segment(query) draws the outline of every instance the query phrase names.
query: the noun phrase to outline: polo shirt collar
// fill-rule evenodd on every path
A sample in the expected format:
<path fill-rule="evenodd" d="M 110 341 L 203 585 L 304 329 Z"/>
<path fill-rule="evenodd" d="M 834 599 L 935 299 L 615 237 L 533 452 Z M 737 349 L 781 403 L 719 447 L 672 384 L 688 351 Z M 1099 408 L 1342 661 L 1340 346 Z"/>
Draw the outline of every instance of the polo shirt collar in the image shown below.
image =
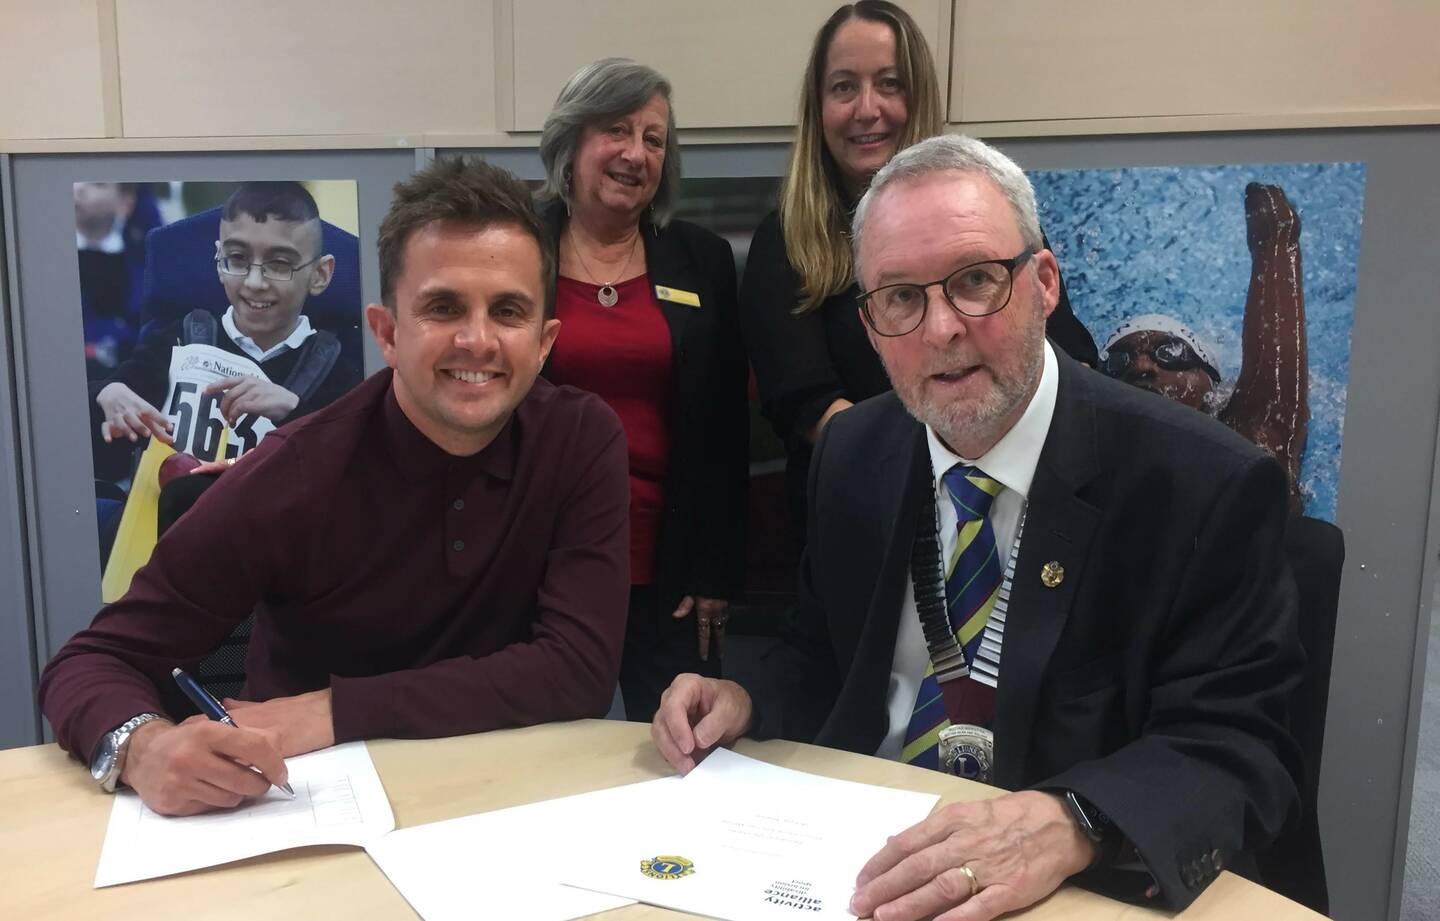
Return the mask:
<path fill-rule="evenodd" d="M 519 447 L 517 428 L 523 427 L 519 418 L 533 398 L 533 390 L 515 411 L 508 422 L 492 442 L 476 454 L 464 457 L 452 455 L 433 442 L 416 427 L 399 405 L 395 393 L 392 371 L 387 369 L 384 374 L 392 375 L 383 403 L 383 420 L 386 442 L 396 465 L 408 479 L 422 480 L 453 472 L 476 472 L 507 482 L 513 479 Z M 536 388 L 546 383 L 537 379 Z"/>

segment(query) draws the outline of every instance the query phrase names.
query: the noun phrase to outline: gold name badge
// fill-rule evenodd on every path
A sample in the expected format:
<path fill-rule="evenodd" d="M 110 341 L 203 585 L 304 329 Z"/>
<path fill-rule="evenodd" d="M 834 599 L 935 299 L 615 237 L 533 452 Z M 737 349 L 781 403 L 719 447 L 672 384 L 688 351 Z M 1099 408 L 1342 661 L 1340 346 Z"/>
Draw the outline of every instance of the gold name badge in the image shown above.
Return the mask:
<path fill-rule="evenodd" d="M 669 301 L 698 309 L 702 304 L 696 293 L 666 286 L 656 285 L 655 292 L 658 299 Z"/>

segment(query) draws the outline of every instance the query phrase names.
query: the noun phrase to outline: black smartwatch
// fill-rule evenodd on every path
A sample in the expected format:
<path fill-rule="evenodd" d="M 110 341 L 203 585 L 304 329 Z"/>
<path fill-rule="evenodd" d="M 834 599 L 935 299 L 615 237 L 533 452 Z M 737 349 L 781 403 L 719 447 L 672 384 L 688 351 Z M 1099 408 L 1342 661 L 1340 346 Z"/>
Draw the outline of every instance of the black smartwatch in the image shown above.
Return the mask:
<path fill-rule="evenodd" d="M 1087 869 L 1114 865 L 1123 844 L 1124 836 L 1107 815 L 1087 799 L 1072 790 L 1059 791 L 1082 833 L 1097 846 L 1097 856 Z"/>

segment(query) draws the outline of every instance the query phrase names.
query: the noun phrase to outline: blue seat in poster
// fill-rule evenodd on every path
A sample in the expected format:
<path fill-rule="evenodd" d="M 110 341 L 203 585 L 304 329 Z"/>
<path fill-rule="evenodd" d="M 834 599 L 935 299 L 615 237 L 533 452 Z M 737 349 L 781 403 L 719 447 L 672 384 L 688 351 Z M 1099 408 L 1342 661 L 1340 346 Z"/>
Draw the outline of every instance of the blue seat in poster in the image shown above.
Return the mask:
<path fill-rule="evenodd" d="M 176 321 L 198 307 L 222 315 L 229 304 L 215 268 L 215 243 L 219 236 L 219 223 L 222 209 L 217 207 L 154 229 L 147 234 L 141 314 L 144 325 Z M 333 280 L 324 292 L 307 300 L 304 312 L 314 327 L 331 331 L 340 340 L 345 358 L 357 368 L 363 368 L 361 333 L 362 305 L 360 288 L 358 239 L 355 235 L 322 220 L 325 251 L 336 258 Z"/>

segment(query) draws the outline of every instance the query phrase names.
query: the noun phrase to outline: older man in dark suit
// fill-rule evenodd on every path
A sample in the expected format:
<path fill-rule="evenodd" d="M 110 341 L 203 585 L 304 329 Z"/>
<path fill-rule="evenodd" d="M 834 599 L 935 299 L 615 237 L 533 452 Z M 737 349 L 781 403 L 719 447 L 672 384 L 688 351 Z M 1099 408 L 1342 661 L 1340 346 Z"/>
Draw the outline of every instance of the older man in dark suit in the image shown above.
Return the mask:
<path fill-rule="evenodd" d="M 860 873 L 852 910 L 885 921 L 930 917 L 979 921 L 1037 902 L 1070 876 L 1107 891 L 1183 908 L 1225 866 L 1245 871 L 1296 809 L 1297 751 L 1285 728 L 1285 701 L 1301 670 L 1293 587 L 1282 553 L 1287 481 L 1274 460 L 1215 421 L 1156 396 L 1119 385 L 1055 352 L 1044 339 L 1044 325 L 1058 298 L 1058 268 L 1042 244 L 1031 185 L 1013 161 L 978 141 L 949 135 L 913 145 L 878 173 L 854 216 L 854 235 L 864 321 L 896 389 L 835 418 L 810 468 L 811 519 L 798 620 L 766 672 L 778 680 L 765 688 L 682 675 L 669 689 L 651 730 L 658 746 L 675 767 L 687 771 L 709 748 L 744 735 L 789 737 L 939 768 L 1016 791 L 989 802 L 951 805 L 890 841 Z"/>

